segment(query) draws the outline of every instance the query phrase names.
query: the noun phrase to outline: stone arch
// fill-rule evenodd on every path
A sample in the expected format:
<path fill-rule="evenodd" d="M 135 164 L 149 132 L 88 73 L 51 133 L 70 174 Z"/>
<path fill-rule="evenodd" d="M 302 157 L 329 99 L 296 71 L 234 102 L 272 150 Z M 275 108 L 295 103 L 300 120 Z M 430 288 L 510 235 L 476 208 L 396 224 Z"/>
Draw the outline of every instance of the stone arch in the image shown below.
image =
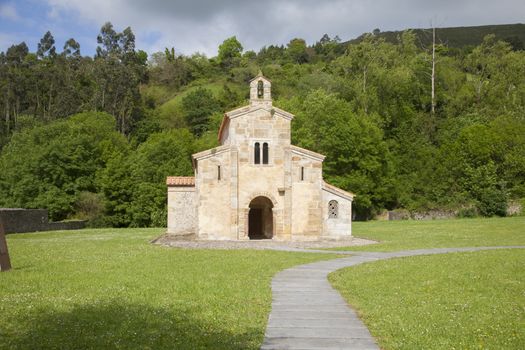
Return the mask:
<path fill-rule="evenodd" d="M 278 207 L 278 202 L 274 195 L 268 192 L 260 191 L 262 192 L 255 192 L 250 195 L 248 200 L 244 203 L 243 208 L 248 209 L 249 209 L 249 205 L 252 200 L 257 197 L 266 197 L 271 201 L 274 208 L 277 207 Z"/>
<path fill-rule="evenodd" d="M 259 98 L 263 98 L 264 96 L 264 84 L 263 80 L 259 80 L 257 84 L 257 97 Z"/>
<path fill-rule="evenodd" d="M 244 234 L 247 239 L 270 239 L 274 237 L 276 233 L 277 215 L 278 210 L 277 209 L 278 203 L 275 197 L 271 194 L 267 192 L 256 192 L 251 195 L 243 207 L 244 215 Z"/>
<path fill-rule="evenodd" d="M 273 203 L 267 197 L 261 196 L 253 198 L 249 205 L 248 218 L 248 239 L 269 239 L 273 238 L 274 232 L 274 220 Z"/>

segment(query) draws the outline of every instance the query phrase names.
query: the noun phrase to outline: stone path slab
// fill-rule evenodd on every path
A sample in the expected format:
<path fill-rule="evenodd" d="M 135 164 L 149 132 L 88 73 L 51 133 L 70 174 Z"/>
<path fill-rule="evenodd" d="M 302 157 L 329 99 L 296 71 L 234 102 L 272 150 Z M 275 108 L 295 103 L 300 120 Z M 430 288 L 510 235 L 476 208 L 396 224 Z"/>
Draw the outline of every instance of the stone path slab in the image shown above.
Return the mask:
<path fill-rule="evenodd" d="M 342 268 L 373 261 L 399 257 L 497 249 L 525 248 L 525 246 L 504 246 L 499 247 L 449 248 L 427 249 L 383 253 L 377 252 L 348 252 L 353 256 L 327 261 L 317 262 L 298 266 L 284 270 L 275 275 L 272 281 L 272 310 L 270 314 L 263 344 L 261 350 L 280 349 L 311 349 L 340 349 L 379 350 L 378 345 L 366 327 L 337 291 L 333 289 L 327 279 L 328 274 Z"/>

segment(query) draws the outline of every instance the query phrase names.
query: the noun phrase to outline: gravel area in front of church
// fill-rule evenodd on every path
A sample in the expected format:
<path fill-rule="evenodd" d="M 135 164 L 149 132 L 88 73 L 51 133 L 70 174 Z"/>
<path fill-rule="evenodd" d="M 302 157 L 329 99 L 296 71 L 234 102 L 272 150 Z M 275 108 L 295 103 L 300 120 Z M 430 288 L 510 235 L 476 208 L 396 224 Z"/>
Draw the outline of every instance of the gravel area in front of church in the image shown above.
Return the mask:
<path fill-rule="evenodd" d="M 158 244 L 171 247 L 175 247 L 189 249 L 221 249 L 225 250 L 238 249 L 278 250 L 292 251 L 297 250 L 330 248 L 341 247 L 361 246 L 379 243 L 375 241 L 354 237 L 348 239 L 340 240 L 301 241 L 284 241 L 262 240 L 233 241 L 231 240 L 182 240 L 176 236 L 164 235 L 151 242 Z"/>

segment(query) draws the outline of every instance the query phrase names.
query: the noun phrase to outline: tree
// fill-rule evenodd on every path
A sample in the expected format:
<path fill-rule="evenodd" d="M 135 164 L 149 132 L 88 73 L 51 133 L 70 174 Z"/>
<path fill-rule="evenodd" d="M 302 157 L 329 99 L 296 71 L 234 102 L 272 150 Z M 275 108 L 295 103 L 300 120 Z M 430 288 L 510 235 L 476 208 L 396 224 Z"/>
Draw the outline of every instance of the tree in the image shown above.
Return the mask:
<path fill-rule="evenodd" d="M 55 41 L 50 31 L 47 31 L 44 36 L 40 41 L 38 45 L 37 56 L 40 58 L 48 57 L 52 58 L 56 56 L 56 49 L 54 45 Z"/>
<path fill-rule="evenodd" d="M 96 57 L 120 57 L 122 53 L 121 40 L 121 34 L 115 31 L 111 22 L 106 22 L 101 28 L 100 33 L 97 37 L 97 42 L 99 45 L 96 49 Z"/>
<path fill-rule="evenodd" d="M 134 123 L 139 119 L 139 107 L 141 102 L 139 90 L 140 83 L 144 80 L 145 58 L 137 55 L 135 51 L 135 37 L 129 26 L 121 33 L 116 32 L 111 23 L 107 22 L 102 26 L 101 31 L 97 38 L 97 42 L 102 45 L 97 47 L 97 54 L 94 63 L 94 79 L 97 84 L 90 103 L 93 109 L 105 111 L 115 116 L 117 129 L 124 134 L 129 134 L 133 128 Z"/>
<path fill-rule="evenodd" d="M 392 58 L 394 54 L 393 46 L 389 44 L 385 43 L 384 39 L 368 34 L 356 45 L 349 46 L 345 55 L 338 58 L 335 65 L 341 70 L 340 74 L 349 79 L 348 84 L 350 99 L 355 99 L 359 104 L 360 109 L 366 114 L 377 108 L 379 101 L 379 97 L 377 92 L 379 84 L 379 79 L 385 76 L 386 69 L 393 63 Z"/>
<path fill-rule="evenodd" d="M 25 42 L 9 47 L 3 59 L 2 66 L 3 75 L 0 78 L 0 82 L 3 86 L 2 92 L 2 97 L 5 126 L 5 132 L 8 136 L 15 125 L 16 127 L 17 119 L 26 104 L 27 90 L 27 84 L 28 67 L 25 61 L 29 54 L 29 50 Z"/>
<path fill-rule="evenodd" d="M 340 38 L 336 35 L 332 40 L 328 34 L 324 34 L 322 37 L 314 46 L 315 51 L 317 55 L 321 57 L 325 60 L 330 61 L 334 59 L 338 53 L 340 46 L 341 48 L 340 42 Z"/>
<path fill-rule="evenodd" d="M 192 80 L 190 67 L 185 57 L 180 55 L 176 55 L 174 48 L 170 50 L 166 48 L 164 53 L 160 52 L 154 53 L 151 58 L 151 66 L 149 70 L 150 79 L 154 83 L 171 87 L 178 88 Z"/>
<path fill-rule="evenodd" d="M 306 43 L 304 39 L 296 38 L 290 41 L 287 45 L 287 51 L 288 55 L 292 60 L 293 62 L 301 64 L 308 62 L 309 57 L 308 56 Z"/>
<path fill-rule="evenodd" d="M 219 104 L 210 90 L 200 87 L 183 96 L 182 103 L 186 121 L 188 126 L 194 135 L 199 136 L 203 134 L 208 128 L 209 119 L 213 113 L 219 110 Z"/>
<path fill-rule="evenodd" d="M 66 120 L 60 120 L 45 125 L 23 130 L 14 134 L 11 141 L 2 152 L 0 159 L 0 166 L 3 170 L 0 174 L 0 205 L 9 207 L 40 208 L 48 209 L 52 220 L 61 220 L 74 215 L 74 205 L 81 192 L 98 192 L 95 179 L 98 172 L 105 167 L 111 154 L 121 152 L 126 146 L 127 141 L 114 130 L 113 118 L 108 114 L 91 112 L 76 115 Z"/>
<path fill-rule="evenodd" d="M 326 93 L 322 90 L 317 90 L 310 93 L 303 99 L 293 99 L 287 103 L 285 107 L 297 116 L 294 120 L 292 133 L 293 143 L 326 155 L 323 170 L 328 182 L 347 190 L 356 193 L 355 208 L 357 215 L 362 218 L 369 218 L 379 209 L 392 206 L 395 198 L 395 190 L 389 177 L 391 170 L 390 157 L 388 147 L 384 140 L 382 130 L 368 118 L 353 113 L 349 104 L 335 95 Z"/>
<path fill-rule="evenodd" d="M 129 206 L 127 210 L 131 219 L 131 226 L 140 227 L 148 226 L 159 227 L 165 227 L 167 215 L 166 208 L 166 188 L 165 181 L 167 176 L 188 176 L 193 174 L 191 160 L 191 155 L 194 150 L 194 137 L 186 130 L 172 130 L 151 135 L 147 141 L 139 146 L 130 159 L 129 168 L 134 185 L 132 187 L 132 201 L 128 202 L 124 197 L 123 205 Z"/>
<path fill-rule="evenodd" d="M 62 54 L 67 57 L 80 58 L 81 56 L 80 49 L 80 45 L 75 39 L 71 38 L 65 42 Z"/>
<path fill-rule="evenodd" d="M 235 35 L 223 41 L 222 45 L 219 45 L 218 52 L 218 61 L 220 65 L 227 68 L 231 68 L 235 63 L 236 59 L 240 58 L 243 50 L 243 46 L 241 44 L 237 39 Z"/>

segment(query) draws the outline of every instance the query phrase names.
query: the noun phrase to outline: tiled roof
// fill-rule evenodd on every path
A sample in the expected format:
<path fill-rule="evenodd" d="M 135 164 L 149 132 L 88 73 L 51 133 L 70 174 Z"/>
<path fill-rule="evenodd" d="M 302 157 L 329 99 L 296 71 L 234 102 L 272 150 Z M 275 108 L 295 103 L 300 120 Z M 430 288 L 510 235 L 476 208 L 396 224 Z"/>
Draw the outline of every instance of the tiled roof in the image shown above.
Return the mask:
<path fill-rule="evenodd" d="M 169 186 L 195 186 L 195 178 L 193 177 L 188 177 L 172 176 L 168 176 L 166 180 L 166 184 Z"/>

